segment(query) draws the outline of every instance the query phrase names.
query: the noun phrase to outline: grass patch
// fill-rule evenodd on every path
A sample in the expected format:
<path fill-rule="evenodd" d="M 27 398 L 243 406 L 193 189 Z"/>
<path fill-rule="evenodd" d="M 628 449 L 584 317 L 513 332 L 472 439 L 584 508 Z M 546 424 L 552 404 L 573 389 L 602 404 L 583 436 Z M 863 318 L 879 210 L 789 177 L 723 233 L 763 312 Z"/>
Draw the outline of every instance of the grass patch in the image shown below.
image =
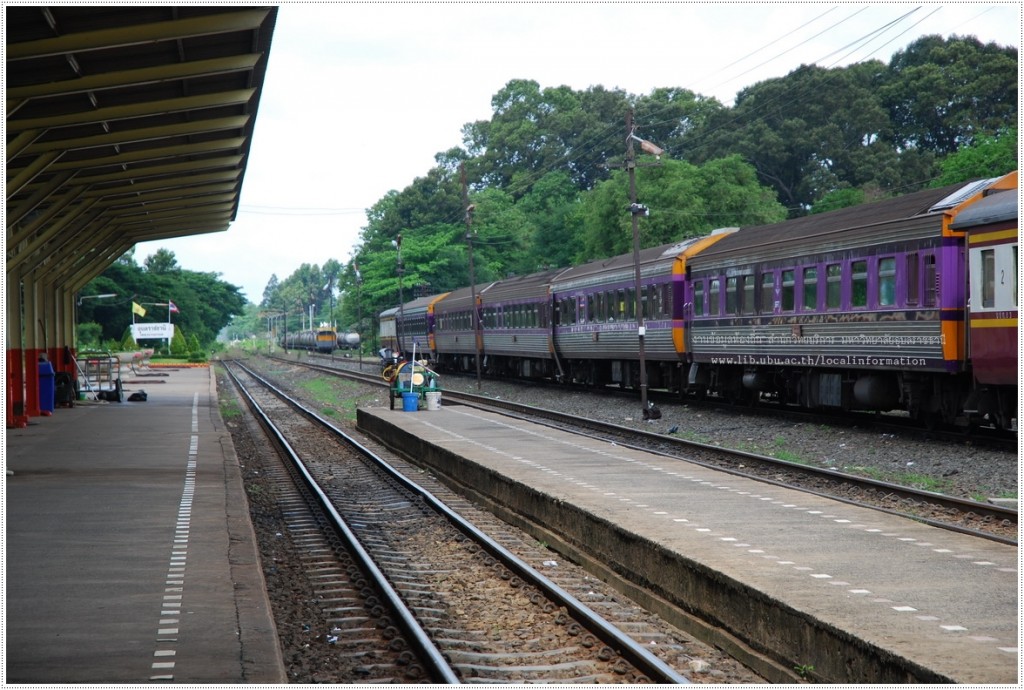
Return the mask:
<path fill-rule="evenodd" d="M 235 400 L 222 399 L 219 406 L 222 419 L 227 420 L 241 417 L 242 413 L 241 409 Z"/>
<path fill-rule="evenodd" d="M 346 420 L 352 421 L 356 420 L 356 410 L 358 406 L 374 398 L 373 394 L 365 394 L 360 397 L 360 384 L 350 381 L 318 378 L 305 381 L 301 385 L 306 394 L 322 407 L 323 415 L 333 418 L 339 416 Z"/>
<path fill-rule="evenodd" d="M 786 450 L 780 449 L 772 452 L 772 457 L 781 460 L 797 464 L 810 464 L 810 462 L 797 454 Z"/>
<path fill-rule="evenodd" d="M 922 490 L 930 491 L 936 493 L 947 493 L 954 489 L 955 485 L 947 479 L 914 473 L 890 472 L 876 468 L 855 466 L 847 468 L 849 472 L 880 481 L 884 481 Z"/>

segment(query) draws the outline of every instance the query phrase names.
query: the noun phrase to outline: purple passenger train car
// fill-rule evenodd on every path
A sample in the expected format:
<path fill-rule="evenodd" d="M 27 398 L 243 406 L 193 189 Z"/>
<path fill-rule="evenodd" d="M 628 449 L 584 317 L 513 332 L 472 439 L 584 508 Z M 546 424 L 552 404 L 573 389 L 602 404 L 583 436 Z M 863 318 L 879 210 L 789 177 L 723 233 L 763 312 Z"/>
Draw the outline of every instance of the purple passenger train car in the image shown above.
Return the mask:
<path fill-rule="evenodd" d="M 976 196 L 981 184 L 951 186 L 765 226 L 745 228 L 691 259 L 689 280 L 694 313 L 689 335 L 693 360 L 688 377 L 692 390 L 710 391 L 734 400 L 752 400 L 764 394 L 807 407 L 885 410 L 903 408 L 920 417 L 955 418 L 963 387 L 965 271 L 963 240 L 948 233 L 949 222 L 958 207 Z"/>

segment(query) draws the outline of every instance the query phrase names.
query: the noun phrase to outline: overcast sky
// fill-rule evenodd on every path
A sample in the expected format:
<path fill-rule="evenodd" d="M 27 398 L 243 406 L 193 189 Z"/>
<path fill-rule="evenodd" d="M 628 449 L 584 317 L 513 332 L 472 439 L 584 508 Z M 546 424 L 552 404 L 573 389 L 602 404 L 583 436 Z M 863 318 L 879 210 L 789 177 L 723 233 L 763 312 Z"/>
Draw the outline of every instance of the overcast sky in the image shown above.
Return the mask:
<path fill-rule="evenodd" d="M 596 84 L 642 96 L 660 87 L 683 87 L 730 105 L 738 90 L 766 79 L 784 76 L 803 63 L 832 68 L 874 58 L 884 61 L 922 35 L 974 35 L 983 41 L 1020 47 L 1021 3 L 792 3 L 706 4 L 702 3 L 330 4 L 284 4 L 280 7 L 237 219 L 226 232 L 137 245 L 135 257 L 140 264 L 161 246 L 174 252 L 182 269 L 218 273 L 257 304 L 272 274 L 283 280 L 304 263 L 322 265 L 330 258 L 348 262 L 366 221 L 365 211 L 391 190 L 401 190 L 434 166 L 434 154 L 460 145 L 463 124 L 491 117 L 490 97 L 512 79 L 532 79 L 543 88 L 565 85 L 580 91 Z"/>

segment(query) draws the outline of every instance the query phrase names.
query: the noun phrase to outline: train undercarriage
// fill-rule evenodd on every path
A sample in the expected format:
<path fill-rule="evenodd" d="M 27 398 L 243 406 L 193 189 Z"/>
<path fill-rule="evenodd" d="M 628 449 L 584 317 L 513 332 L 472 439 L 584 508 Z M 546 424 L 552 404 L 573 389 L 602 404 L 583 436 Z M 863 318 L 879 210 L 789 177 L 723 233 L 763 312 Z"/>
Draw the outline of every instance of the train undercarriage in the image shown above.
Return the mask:
<path fill-rule="evenodd" d="M 655 361 L 647 361 L 648 389 L 668 391 L 687 398 L 702 399 L 713 397 L 735 404 L 750 405 L 764 401 L 810 409 L 889 412 L 904 411 L 924 426 L 991 426 L 1002 429 L 1012 428 L 1017 418 L 1017 390 L 1012 386 L 975 386 L 970 375 L 918 372 L 842 370 L 750 367 Z M 639 361 L 633 360 L 562 359 L 558 361 L 504 356 L 484 356 L 480 372 L 487 377 L 534 380 L 550 380 L 596 388 L 614 386 L 629 389 L 640 389 Z M 468 374 L 475 373 L 475 356 L 467 354 L 442 356 L 437 363 L 440 370 Z"/>
<path fill-rule="evenodd" d="M 949 426 L 991 426 L 1002 429 L 1011 429 L 1017 416 L 1017 390 L 1012 386 L 976 386 L 969 375 L 920 372 L 806 369 L 703 365 L 694 363 L 689 367 L 687 391 L 698 397 L 713 394 L 723 399 L 738 403 L 755 403 L 763 398 L 808 409 L 829 409 L 849 411 L 904 411 L 926 427 Z"/>

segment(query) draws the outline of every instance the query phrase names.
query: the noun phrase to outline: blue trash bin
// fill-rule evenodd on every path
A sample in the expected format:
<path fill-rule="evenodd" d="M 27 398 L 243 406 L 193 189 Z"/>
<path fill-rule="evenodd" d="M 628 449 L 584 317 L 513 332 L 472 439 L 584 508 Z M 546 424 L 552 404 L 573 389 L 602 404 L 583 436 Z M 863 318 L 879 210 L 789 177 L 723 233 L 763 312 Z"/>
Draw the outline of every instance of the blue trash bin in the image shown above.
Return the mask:
<path fill-rule="evenodd" d="M 403 411 L 408 412 L 413 412 L 418 410 L 419 402 L 419 394 L 415 392 L 402 392 L 403 404 Z"/>
<path fill-rule="evenodd" d="M 40 409 L 42 413 L 47 415 L 52 414 L 55 408 L 55 373 L 51 363 L 48 361 L 41 361 L 38 363 L 39 375 L 39 397 Z"/>

